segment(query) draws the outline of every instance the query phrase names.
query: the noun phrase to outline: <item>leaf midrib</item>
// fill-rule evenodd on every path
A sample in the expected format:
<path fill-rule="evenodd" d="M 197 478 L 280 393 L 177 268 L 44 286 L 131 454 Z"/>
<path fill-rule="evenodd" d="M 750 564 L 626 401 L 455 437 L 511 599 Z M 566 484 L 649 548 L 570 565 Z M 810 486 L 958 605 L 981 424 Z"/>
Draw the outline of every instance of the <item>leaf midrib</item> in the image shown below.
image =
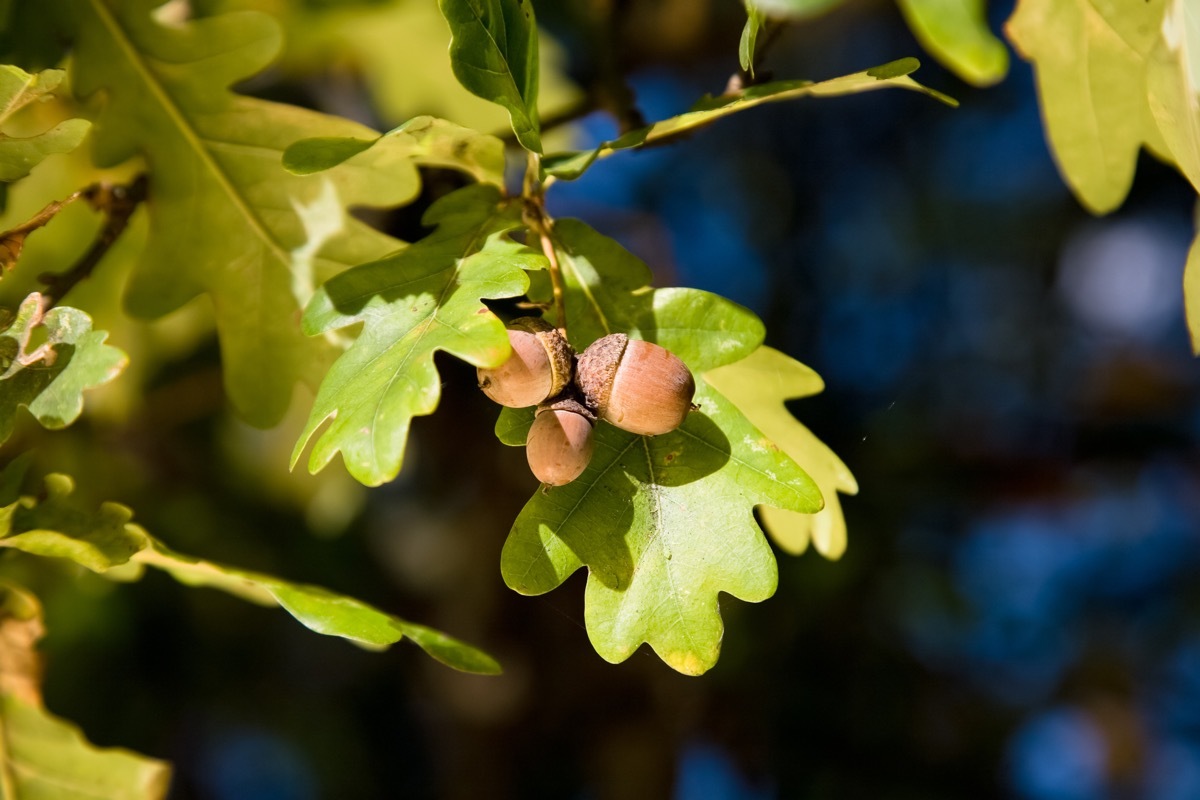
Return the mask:
<path fill-rule="evenodd" d="M 204 167 L 208 171 L 253 232 L 281 264 L 288 264 L 288 257 L 238 190 L 219 163 L 212 157 L 203 140 L 196 132 L 186 116 L 145 62 L 142 54 L 126 34 L 120 23 L 102 0 L 87 0 L 105 27 L 117 47 L 142 80 L 186 143 Z"/>
<path fill-rule="evenodd" d="M 648 437 L 640 436 L 646 460 L 648 481 L 644 489 L 651 495 L 655 508 L 654 515 L 655 524 L 651 537 L 659 546 L 662 562 L 670 597 L 673 602 L 678 626 L 683 632 L 688 644 L 689 652 L 696 655 L 702 652 L 698 646 L 683 611 L 680 592 L 676 585 L 676 581 L 671 569 L 673 560 L 669 545 L 665 540 L 666 525 L 662 521 L 661 487 L 657 481 L 649 444 Z"/>
<path fill-rule="evenodd" d="M 10 102 L 0 109 L 0 124 L 7 122 L 10 117 L 26 105 L 31 101 L 21 102 L 30 92 L 32 86 L 37 83 L 40 75 L 34 74 L 25 83 L 19 91 L 15 93 Z"/>

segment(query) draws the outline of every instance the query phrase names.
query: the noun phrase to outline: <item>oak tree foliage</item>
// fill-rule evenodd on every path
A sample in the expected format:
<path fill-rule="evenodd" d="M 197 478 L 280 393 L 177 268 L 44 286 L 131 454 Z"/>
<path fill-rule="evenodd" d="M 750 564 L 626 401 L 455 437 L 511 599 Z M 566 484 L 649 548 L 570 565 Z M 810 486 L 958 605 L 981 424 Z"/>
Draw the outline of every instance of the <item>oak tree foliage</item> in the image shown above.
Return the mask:
<path fill-rule="evenodd" d="M 414 417 L 436 413 L 443 388 L 436 353 L 484 368 L 503 364 L 512 352 L 504 325 L 513 306 L 539 312 L 579 350 L 613 332 L 656 343 L 678 355 L 696 377 L 694 408 L 677 431 L 646 437 L 597 422 L 593 460 L 573 483 L 534 490 L 497 555 L 501 579 L 521 595 L 545 594 L 584 567 L 586 632 L 600 657 L 620 663 L 646 643 L 672 669 L 697 676 L 717 663 L 722 639 L 721 594 L 753 603 L 769 599 L 779 582 L 775 549 L 840 558 L 848 542 L 839 496 L 859 490 L 849 467 L 790 413 L 784 401 L 822 391 L 819 375 L 765 343 L 769 335 L 754 312 L 716 294 L 684 287 L 655 287 L 647 264 L 583 220 L 551 218 L 544 199 L 555 187 L 632 150 L 669 143 L 761 105 L 902 88 L 954 106 L 956 101 L 913 80 L 915 57 L 816 80 L 758 81 L 770 31 L 839 9 L 840 0 L 747 0 L 736 79 L 676 117 L 635 125 L 598 146 L 569 148 L 542 124 L 572 95 L 529 0 L 395 1 L 346 11 L 250 0 L 49 0 L 45 17 L 0 6 L 0 49 L 13 64 L 0 67 L 0 176 L 8 202 L 1 228 L 0 438 L 0 683 L 0 797 L 45 797 L 38 781 L 105 788 L 105 797 L 163 797 L 169 767 L 151 758 L 96 747 L 42 706 L 36 643 L 43 625 L 38 598 L 4 576 L 13 558 L 51 558 L 124 582 L 159 569 L 185 585 L 213 588 L 261 605 L 281 607 L 309 629 L 377 650 L 406 639 L 451 668 L 492 675 L 504 666 L 472 645 L 342 594 L 174 551 L 170 529 L 149 534 L 120 503 L 88 504 L 59 468 L 29 477 L 20 425 L 63 428 L 85 414 L 96 386 L 132 403 L 144 365 L 215 327 L 228 403 L 249 424 L 270 429 L 303 402 L 290 464 L 324 476 L 343 470 L 366 487 L 397 479 Z M 1127 194 L 1139 147 L 1173 163 L 1200 190 L 1200 11 L 1186 1 L 1021 0 L 1005 31 L 1035 69 L 1050 142 L 1067 182 L 1090 210 L 1107 213 Z M 898 0 L 901 14 L 922 46 L 964 80 L 983 87 L 1004 78 L 1008 51 L 988 25 L 985 1 Z M 380 132 L 341 116 L 250 96 L 236 89 L 269 68 L 297 72 L 334 50 L 367 68 L 370 90 L 393 130 Z M 383 233 L 350 209 L 403 207 L 417 199 L 428 167 L 454 171 L 465 185 L 433 201 L 423 219 L 429 234 L 407 243 Z M 501 445 L 522 446 L 533 419 L 533 409 L 503 409 L 494 427 Z M 1186 268 L 1188 320 L 1200 343 L 1200 243 Z M 405 92 L 446 116 L 387 119 Z M 396 30 L 419 31 L 411 53 L 392 44 Z"/>

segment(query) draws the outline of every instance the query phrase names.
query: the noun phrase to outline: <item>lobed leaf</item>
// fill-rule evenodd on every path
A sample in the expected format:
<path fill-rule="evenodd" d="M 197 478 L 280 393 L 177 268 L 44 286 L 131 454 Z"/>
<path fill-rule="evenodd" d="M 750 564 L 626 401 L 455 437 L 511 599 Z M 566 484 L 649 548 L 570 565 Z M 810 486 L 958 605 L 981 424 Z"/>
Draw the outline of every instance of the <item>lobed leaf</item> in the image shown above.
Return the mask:
<path fill-rule="evenodd" d="M 1106 213 L 1121 205 L 1131 186 L 1139 148 L 1144 145 L 1158 157 L 1174 163 L 1198 192 L 1200 183 L 1200 10 L 1186 0 L 1149 0 L 1137 3 L 1112 3 L 1095 0 L 1021 0 L 1005 30 L 1024 57 L 1034 63 L 1041 105 L 1051 146 L 1062 175 L 1081 203 L 1095 213 Z M 1185 273 L 1186 312 L 1194 349 L 1200 355 L 1200 292 L 1196 291 L 1194 252 Z"/>
<path fill-rule="evenodd" d="M 450 26 L 452 34 L 450 54 L 453 71 L 462 86 L 481 98 L 497 103 L 508 111 L 512 128 L 519 143 L 529 151 L 542 152 L 537 104 L 539 70 L 537 29 L 531 0 L 439 0 L 439 7 Z"/>
<path fill-rule="evenodd" d="M 260 71 L 280 48 L 279 28 L 269 17 L 253 12 L 222 14 L 166 27 L 151 15 L 158 0 L 53 0 L 52 9 L 73 27 L 75 50 L 71 66 L 75 91 L 101 106 L 93 141 L 97 166 L 114 166 L 140 153 L 149 167 L 149 239 L 127 289 L 126 304 L 137 316 L 158 317 L 205 293 L 213 302 L 225 366 L 225 384 L 233 405 L 249 422 L 267 427 L 283 416 L 297 378 L 316 383 L 336 351 L 327 340 L 305 338 L 299 327 L 300 305 L 292 287 L 291 252 L 305 244 L 306 234 L 295 203 L 311 203 L 327 180 L 335 186 L 342 209 L 336 230 L 315 262 L 318 280 L 395 249 L 399 244 L 346 214 L 347 205 L 390 206 L 414 198 L 419 188 L 417 169 L 379 171 L 368 152 L 321 176 L 292 176 L 279 166 L 285 148 L 300 139 L 318 136 L 372 138 L 376 133 L 350 121 L 290 106 L 239 96 L 226 88 Z"/>
<path fill-rule="evenodd" d="M 823 382 L 817 374 L 803 364 L 776 350 L 763 346 L 743 360 L 705 373 L 705 380 L 722 393 L 772 442 L 804 468 L 813 479 L 825 501 L 825 507 L 815 513 L 803 513 L 766 506 L 759 510 L 765 528 L 782 549 L 793 554 L 802 554 L 810 541 L 820 554 L 834 560 L 840 558 L 846 547 L 846 525 L 838 497 L 839 492 L 854 495 L 858 490 L 857 481 L 843 462 L 787 410 L 784 401 L 813 395 L 823 390 Z"/>
<path fill-rule="evenodd" d="M 521 296 L 530 285 L 525 270 L 539 270 L 547 264 L 543 255 L 510 239 L 508 234 L 521 226 L 521 204 L 504 200 L 494 185 L 469 186 L 437 201 L 426 213 L 424 223 L 437 229 L 426 238 L 382 260 L 361 265 L 325 283 L 304 314 L 304 329 L 312 335 L 363 323 L 360 335 L 329 371 L 318 392 L 309 420 L 293 453 L 293 467 L 309 441 L 326 420 L 332 420 L 316 440 L 309 461 L 310 471 L 319 471 L 340 451 L 351 475 L 369 486 L 393 479 L 399 472 L 412 417 L 433 413 L 440 398 L 440 380 L 432 357 L 439 349 L 480 367 L 499 366 L 512 352 L 503 323 L 491 313 L 481 300 Z"/>
<path fill-rule="evenodd" d="M 68 119 L 41 133 L 30 137 L 12 137 L 0 131 L 0 182 L 11 182 L 24 177 L 47 156 L 69 152 L 77 147 L 90 128 L 90 123 L 82 119 Z M 45 70 L 34 75 L 12 65 L 0 65 L 0 130 L 15 113 L 32 103 L 47 99 L 59 86 L 67 74 L 61 70 Z"/>
<path fill-rule="evenodd" d="M 554 224 L 552 235 L 563 280 L 568 331 L 577 349 L 608 333 L 619 331 L 656 342 L 676 352 L 697 375 L 697 410 L 675 432 L 655 437 L 636 436 L 599 421 L 595 429 L 596 450 L 590 465 L 577 480 L 563 487 L 543 487 L 525 507 L 514 524 L 502 552 L 501 569 L 507 585 L 524 594 L 539 594 L 552 590 L 583 565 L 589 568 L 584 617 L 596 652 L 611 662 L 623 661 L 645 641 L 672 667 L 687 674 L 701 674 L 716 663 L 723 631 L 717 598 L 721 591 L 754 603 L 772 595 L 776 585 L 776 564 L 770 548 L 754 520 L 753 506 L 765 503 L 798 512 L 814 512 L 822 506 L 819 489 L 789 454 L 778 449 L 735 405 L 705 381 L 703 374 L 748 356 L 762 343 L 762 323 L 749 311 L 716 295 L 689 289 L 649 289 L 649 268 L 619 245 L 578 222 L 565 219 Z M 503 409 L 496 426 L 497 437 L 506 444 L 523 445 L 533 417 L 532 409 Z M 537 298 L 549 291 L 539 285 L 530 295 Z"/>
<path fill-rule="evenodd" d="M 53 798 L 57 800 L 89 800 L 100 797 L 116 800 L 157 800 L 166 796 L 170 779 L 170 767 L 164 762 L 117 748 L 96 748 L 85 739 L 78 728 L 52 715 L 42 706 L 35 644 L 44 631 L 40 605 L 33 595 L 17 587 L 0 582 L 0 797 L 10 800 Z"/>
<path fill-rule="evenodd" d="M 581 176 L 597 158 L 605 157 L 617 151 L 640 147 L 667 139 L 712 123 L 722 118 L 763 104 L 807 97 L 840 96 L 893 87 L 920 92 L 952 106 L 957 106 L 957 101 L 918 83 L 908 76 L 920 66 L 915 58 L 905 58 L 864 71 L 817 83 L 800 80 L 755 84 L 735 93 L 701 100 L 688 112 L 627 133 L 620 137 L 589 150 L 558 153 L 546 156 L 542 162 L 544 174 L 571 181 Z"/>
<path fill-rule="evenodd" d="M 1039 97 L 1050 143 L 1063 176 L 1082 204 L 1097 214 L 1111 211 L 1123 201 L 1131 184 L 1139 148 L 1145 144 L 1159 154 L 1167 151 L 1147 98 L 1147 63 L 1160 41 L 1165 0 L 1130 3 L 1102 3 L 1095 0 L 1020 0 L 1005 30 L 1022 56 L 1034 63 Z"/>
<path fill-rule="evenodd" d="M 585 619 L 589 637 L 600 656 L 613 663 L 623 661 L 646 641 L 670 667 L 686 674 L 701 674 L 717 663 L 723 631 L 717 594 L 724 592 L 754 603 L 773 595 L 777 584 L 776 560 L 754 519 L 752 506 L 763 503 L 810 513 L 821 507 L 820 492 L 801 468 L 763 436 L 732 404 L 702 379 L 698 379 L 696 400 L 702 411 L 692 413 L 679 429 L 663 436 L 645 437 L 627 433 L 605 423 L 597 424 L 595 455 L 585 472 L 570 485 L 539 490 L 519 514 L 501 553 L 501 570 L 506 584 L 520 593 L 534 595 L 552 590 L 583 565 L 590 569 L 585 596 Z"/>
<path fill-rule="evenodd" d="M 0 331 L 0 425 L 0 443 L 12 434 L 19 408 L 23 406 L 47 429 L 60 429 L 74 422 L 82 412 L 84 391 L 106 383 L 116 377 L 127 364 L 128 359 L 122 351 L 104 343 L 108 333 L 92 330 L 91 318 L 81 310 L 59 306 L 43 312 L 44 298 L 36 291 L 25 298 L 9 326 Z M 36 332 L 44 337 L 44 342 L 31 350 L 29 345 Z"/>
<path fill-rule="evenodd" d="M 462 671 L 496 675 L 501 667 L 488 655 L 447 635 L 382 612 L 362 602 L 318 587 L 288 582 L 272 576 L 231 567 L 175 552 L 132 522 L 132 511 L 121 504 L 105 503 L 95 512 L 84 511 L 69 501 L 74 485 L 68 476 L 55 474 L 46 477 L 45 497 L 24 496 L 0 510 L 0 546 L 42 556 L 66 558 L 102 575 L 124 564 L 161 569 L 185 585 L 211 587 L 265 606 L 279 605 L 314 632 L 341 637 L 370 648 L 385 648 L 407 637 L 438 661 Z"/>
<path fill-rule="evenodd" d="M 504 144 L 499 138 L 429 116 L 417 117 L 374 139 L 328 137 L 302 140 L 290 146 L 283 155 L 283 166 L 295 175 L 307 175 L 330 169 L 371 148 L 386 150 L 386 156 L 381 158 L 380 169 L 397 163 L 404 172 L 411 168 L 410 163 L 461 170 L 479 181 L 504 188 Z"/>
<path fill-rule="evenodd" d="M 1004 44 L 988 29 L 985 0 L 899 0 L 899 6 L 910 28 L 923 47 L 964 80 L 976 86 L 990 86 L 1003 79 L 1008 69 L 1008 51 Z"/>

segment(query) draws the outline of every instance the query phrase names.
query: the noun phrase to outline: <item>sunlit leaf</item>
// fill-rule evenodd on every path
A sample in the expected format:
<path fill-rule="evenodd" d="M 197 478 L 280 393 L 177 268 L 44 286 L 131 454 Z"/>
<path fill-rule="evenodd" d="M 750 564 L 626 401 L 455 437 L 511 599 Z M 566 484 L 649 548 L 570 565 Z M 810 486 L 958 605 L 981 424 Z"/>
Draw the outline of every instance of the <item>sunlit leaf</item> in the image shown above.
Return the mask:
<path fill-rule="evenodd" d="M 1147 61 L 1160 43 L 1165 0 L 1114 3 L 1095 0 L 1021 0 L 1006 27 L 1007 34 L 1024 57 L 1034 63 L 1040 101 L 1050 143 L 1066 182 L 1085 206 L 1097 213 L 1109 212 L 1121 203 L 1131 186 L 1138 150 L 1144 143 L 1160 154 L 1167 151 L 1147 98 Z"/>
<path fill-rule="evenodd" d="M 988 27 L 986 16 L 986 0 L 899 0 L 899 5 L 910 28 L 924 48 L 963 79 L 977 86 L 988 86 L 1000 81 L 1006 75 L 1008 67 L 1008 50 Z"/>
<path fill-rule="evenodd" d="M 509 112 L 511 125 L 518 140 L 527 150 L 542 152 L 537 104 L 539 70 L 537 29 L 531 0 L 439 0 L 439 6 L 452 31 L 450 55 L 453 70 L 460 83 L 473 94 L 501 105 Z"/>
<path fill-rule="evenodd" d="M 40 605 L 32 594 L 9 584 L 0 583 L 0 796 L 7 800 L 157 800 L 166 796 L 171 772 L 166 763 L 117 748 L 96 748 L 87 741 L 76 727 L 53 716 L 42 706 L 35 646 L 43 631 Z"/>
<path fill-rule="evenodd" d="M 504 144 L 500 139 L 434 117 L 418 117 L 374 139 L 342 138 L 333 137 L 301 140 L 288 148 L 283 155 L 283 166 L 295 175 L 306 175 L 330 169 L 371 148 L 386 151 L 386 158 L 380 157 L 377 168 L 386 169 L 390 164 L 408 161 L 422 165 L 458 169 L 482 182 L 504 187 Z"/>
<path fill-rule="evenodd" d="M 756 84 L 735 93 L 702 100 L 688 112 L 630 132 L 610 142 L 606 142 L 591 150 L 550 154 L 542 161 L 545 174 L 568 180 L 578 178 L 598 158 L 607 156 L 617 151 L 634 148 L 657 142 L 703 126 L 722 118 L 763 104 L 807 97 L 840 96 L 893 87 L 914 90 L 956 107 L 956 101 L 917 82 L 908 76 L 920 66 L 915 58 L 905 58 L 861 72 L 817 83 L 799 80 Z"/>
<path fill-rule="evenodd" d="M 66 73 L 60 70 L 46 70 L 36 74 L 30 74 L 14 66 L 0 65 L 0 181 L 11 182 L 23 177 L 47 156 L 71 151 L 80 144 L 91 125 L 84 119 L 68 119 L 41 133 L 28 137 L 12 137 L 2 131 L 15 113 L 30 104 L 46 98 L 59 87 Z"/>
<path fill-rule="evenodd" d="M 292 202 L 311 202 L 327 179 L 336 186 L 342 205 L 395 205 L 411 199 L 419 189 L 416 167 L 406 174 L 376 170 L 369 152 L 319 177 L 293 177 L 280 167 L 285 147 L 300 139 L 317 136 L 374 138 L 375 132 L 347 120 L 233 94 L 226 87 L 263 69 L 281 45 L 277 25 L 267 17 L 251 12 L 222 15 L 166 27 L 152 18 L 155 0 L 54 0 L 54 9 L 74 26 L 76 48 L 72 63 L 74 90 L 102 106 L 93 139 L 98 165 L 113 166 L 141 153 L 150 170 L 150 238 L 128 288 L 127 303 L 138 316 L 161 316 L 205 292 L 212 299 L 220 335 L 227 391 L 235 407 L 253 424 L 270 425 L 282 416 L 298 377 L 314 383 L 335 352 L 324 339 L 303 337 L 298 324 L 300 307 L 291 287 L 290 252 L 305 241 L 305 232 Z M 341 233 L 328 243 L 318 261 L 319 279 L 392 250 L 398 243 L 346 216 Z"/>
<path fill-rule="evenodd" d="M 8 327 L 0 331 L 0 418 L 0 443 L 11 435 L 20 407 L 25 407 L 45 427 L 51 429 L 63 428 L 76 420 L 83 409 L 83 391 L 108 382 L 118 375 L 128 361 L 121 350 L 104 343 L 108 333 L 92 330 L 91 319 L 81 310 L 59 306 L 44 312 L 44 298 L 35 292 L 24 300 Z M 30 346 L 34 336 L 45 336 L 37 346 Z"/>
<path fill-rule="evenodd" d="M 758 34 L 766 20 L 766 15 L 751 4 L 747 9 L 747 19 L 739 43 L 739 63 L 742 69 L 753 77 Z"/>
<path fill-rule="evenodd" d="M 1048 137 L 1064 178 L 1084 206 L 1097 213 L 1108 213 L 1122 203 L 1131 186 L 1139 148 L 1144 145 L 1162 159 L 1173 162 L 1200 192 L 1200 10 L 1186 0 L 1150 0 L 1134 3 L 1110 3 L 1092 0 L 1021 0 L 1005 29 L 1023 55 L 1034 63 Z M 1197 293 L 1193 255 L 1185 276 L 1185 303 L 1194 346 L 1200 353 L 1200 297 Z"/>
<path fill-rule="evenodd" d="M 234 568 L 175 552 L 132 522 L 132 511 L 119 503 L 105 503 L 96 511 L 82 510 L 69 500 L 74 487 L 69 476 L 55 474 L 46 477 L 45 497 L 25 496 L 0 511 L 0 548 L 10 548 L 41 556 L 69 559 L 100 574 L 129 563 L 161 569 L 186 585 L 212 587 L 262 605 L 279 605 L 308 628 L 319 633 L 341 637 L 370 648 L 385 648 L 407 637 L 440 662 L 459 670 L 491 674 L 499 672 L 499 665 L 487 655 L 444 634 L 385 613 L 362 602 L 318 587 L 293 583 L 268 575 Z"/>
<path fill-rule="evenodd" d="M 707 371 L 743 358 L 760 345 L 762 325 L 752 313 L 723 298 L 689 289 L 648 289 L 648 268 L 618 245 L 577 222 L 559 221 L 554 228 L 557 256 L 564 279 L 568 330 L 577 348 L 608 332 L 621 331 L 656 342 L 675 351 L 697 375 L 697 410 L 675 432 L 650 438 L 627 433 L 604 422 L 596 423 L 596 452 L 584 474 L 567 486 L 539 489 L 518 517 L 502 552 L 501 569 L 507 585 L 524 594 L 539 594 L 552 590 L 583 565 L 590 569 L 585 598 L 585 620 L 592 645 L 606 660 L 621 662 L 646 641 L 671 667 L 688 674 L 701 674 L 717 661 L 723 629 L 717 602 L 720 591 L 753 603 L 771 596 L 776 586 L 776 565 L 769 546 L 753 518 L 754 505 L 768 504 L 798 512 L 813 512 L 821 507 L 820 493 L 806 473 L 700 376 Z M 507 444 L 522 445 L 532 418 L 532 411 L 504 409 L 497 424 L 497 436 Z"/>
<path fill-rule="evenodd" d="M 521 204 L 504 201 L 495 186 L 473 185 L 442 198 L 428 210 L 424 223 L 437 229 L 426 238 L 389 257 L 354 268 L 326 283 L 305 312 L 304 327 L 312 335 L 364 323 L 356 342 L 332 366 L 321 385 L 311 415 L 293 455 L 293 466 L 321 425 L 331 420 L 316 440 L 308 463 L 312 472 L 321 469 L 340 451 L 349 473 L 365 484 L 376 485 L 394 478 L 399 472 L 412 417 L 434 412 L 440 397 L 440 380 L 433 358 L 436 351 L 445 351 L 477 366 L 488 367 L 500 365 L 512 351 L 503 324 L 481 301 L 522 295 L 530 285 L 525 271 L 544 268 L 544 256 L 507 236 L 521 225 Z"/>
<path fill-rule="evenodd" d="M 705 369 L 735 361 L 752 352 L 761 342 L 766 332 L 760 320 L 751 312 L 719 295 L 689 288 L 650 288 L 652 275 L 648 266 L 624 247 L 578 220 L 567 219 L 556 222 L 552 233 L 565 288 L 566 325 L 571 343 L 580 351 L 596 339 L 618 331 L 659 344 L 675 353 L 693 369 Z M 529 295 L 534 299 L 545 302 L 550 300 L 548 281 L 539 275 Z M 553 309 L 547 315 L 555 320 Z"/>
<path fill-rule="evenodd" d="M 823 383 L 817 374 L 799 362 L 772 348 L 761 347 L 744 360 L 705 373 L 705 379 L 728 398 L 763 434 L 804 468 L 816 483 L 825 501 L 825 507 L 815 514 L 806 514 L 767 506 L 759 510 L 768 533 L 787 552 L 798 554 L 806 549 L 810 540 L 818 552 L 831 559 L 838 559 L 846 548 L 846 526 L 837 493 L 857 494 L 857 483 L 846 465 L 822 442 L 794 418 L 783 401 L 817 394 L 823 389 Z"/>
<path fill-rule="evenodd" d="M 753 518 L 753 505 L 764 504 L 810 513 L 821 507 L 820 493 L 805 472 L 761 434 L 730 402 L 700 379 L 695 400 L 702 410 L 691 414 L 680 429 L 662 436 L 645 437 L 627 433 L 605 423 L 597 424 L 595 455 L 585 472 L 569 485 L 539 490 L 520 513 L 501 553 L 501 572 L 507 584 L 519 593 L 537 595 L 554 589 L 581 566 L 589 567 L 584 614 L 590 640 L 600 655 L 611 662 L 622 662 L 646 641 L 670 667 L 686 674 L 700 674 L 717 663 L 723 631 L 717 594 L 724 592 L 753 603 L 774 594 L 778 570 L 770 548 Z"/>

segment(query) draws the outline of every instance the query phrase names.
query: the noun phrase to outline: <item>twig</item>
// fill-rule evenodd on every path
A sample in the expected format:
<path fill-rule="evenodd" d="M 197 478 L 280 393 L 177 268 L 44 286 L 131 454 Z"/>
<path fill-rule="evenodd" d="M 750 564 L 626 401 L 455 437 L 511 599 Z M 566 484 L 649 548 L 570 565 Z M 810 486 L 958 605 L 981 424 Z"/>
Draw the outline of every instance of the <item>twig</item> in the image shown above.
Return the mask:
<path fill-rule="evenodd" d="M 524 219 L 530 230 L 538 236 L 544 253 L 548 261 L 555 310 L 559 329 L 566 337 L 567 331 L 567 324 L 562 276 L 552 235 L 553 222 L 545 210 L 544 199 L 544 185 L 540 179 L 540 155 L 530 152 L 523 184 L 523 197 L 525 202 Z"/>
<path fill-rule="evenodd" d="M 62 273 L 42 273 L 37 279 L 47 287 L 42 294 L 46 299 L 46 309 L 53 307 L 75 286 L 89 276 L 127 227 L 134 212 L 146 197 L 148 181 L 145 174 L 141 174 L 132 183 L 115 185 L 100 183 L 88 187 L 80 192 L 93 208 L 105 214 L 106 220 L 90 247 L 70 269 Z"/>
<path fill-rule="evenodd" d="M 87 193 L 93 186 L 77 191 L 60 201 L 51 202 L 27 221 L 0 235 L 0 267 L 5 272 L 12 270 L 18 261 L 28 234 L 44 226 L 66 207 Z"/>

